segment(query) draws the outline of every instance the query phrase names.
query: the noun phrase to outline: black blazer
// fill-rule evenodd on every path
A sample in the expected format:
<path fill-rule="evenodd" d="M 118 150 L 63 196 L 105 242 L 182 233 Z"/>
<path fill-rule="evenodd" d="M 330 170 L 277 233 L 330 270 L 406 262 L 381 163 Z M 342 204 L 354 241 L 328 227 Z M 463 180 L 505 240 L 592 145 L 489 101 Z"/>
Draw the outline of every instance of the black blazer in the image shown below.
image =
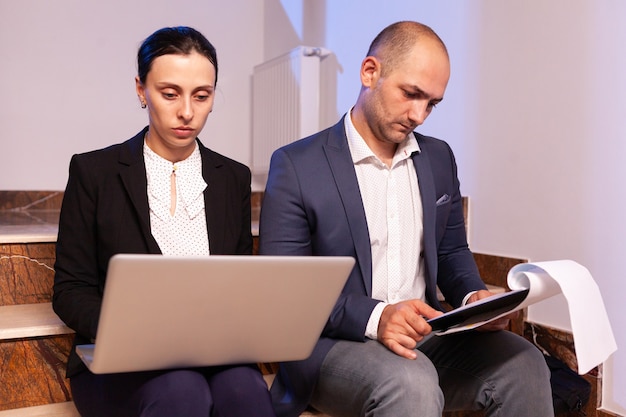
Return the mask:
<path fill-rule="evenodd" d="M 99 150 L 73 156 L 70 163 L 69 177 L 62 204 L 59 224 L 52 303 L 55 313 L 76 332 L 74 345 L 86 343 L 95 338 L 109 259 L 116 253 L 162 253 L 151 233 L 147 189 L 147 181 L 143 150 L 146 127 L 134 137 L 123 143 Z M 198 141 L 202 162 L 202 175 L 208 186 L 204 192 L 206 219 L 211 254 L 252 254 L 250 202 L 250 170 L 244 165 L 216 153 L 205 147 Z M 68 362 L 67 373 L 69 377 L 87 369 L 72 348 Z"/>

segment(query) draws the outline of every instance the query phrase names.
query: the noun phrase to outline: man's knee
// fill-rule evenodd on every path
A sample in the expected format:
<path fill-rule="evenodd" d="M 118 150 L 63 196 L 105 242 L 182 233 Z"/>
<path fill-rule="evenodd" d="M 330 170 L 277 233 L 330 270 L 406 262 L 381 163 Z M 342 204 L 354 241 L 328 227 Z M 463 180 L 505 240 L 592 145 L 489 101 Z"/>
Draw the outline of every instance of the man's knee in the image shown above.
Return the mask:
<path fill-rule="evenodd" d="M 542 353 L 534 345 L 519 336 L 520 340 L 508 345 L 511 355 L 507 361 L 503 363 L 499 373 L 499 384 L 493 385 L 499 387 L 497 394 L 502 410 L 507 410 L 508 415 L 549 416 L 553 415 L 550 382 L 550 373 Z"/>
<path fill-rule="evenodd" d="M 436 369 L 425 355 L 418 353 L 417 359 L 411 360 L 402 358 L 384 367 L 384 371 L 370 393 L 370 406 L 375 405 L 379 407 L 384 407 L 389 404 L 393 404 L 397 407 L 399 403 L 403 403 L 407 410 L 419 410 L 421 415 L 440 415 L 444 405 L 444 399 Z"/>
<path fill-rule="evenodd" d="M 510 335 L 519 339 L 514 349 L 510 349 L 511 355 L 509 359 L 505 362 L 510 371 L 519 377 L 517 381 L 524 384 L 524 380 L 535 381 L 539 381 L 549 385 L 550 373 L 542 353 L 539 349 L 530 342 L 516 335 Z"/>
<path fill-rule="evenodd" d="M 334 347 L 324 363 L 312 402 L 315 407 L 332 415 L 373 415 L 390 416 L 413 415 L 418 411 L 420 416 L 440 416 L 443 409 L 443 394 L 439 386 L 439 378 L 433 363 L 420 351 L 416 360 L 406 359 L 396 355 L 376 341 L 369 341 L 363 344 L 352 342 L 341 342 Z"/>

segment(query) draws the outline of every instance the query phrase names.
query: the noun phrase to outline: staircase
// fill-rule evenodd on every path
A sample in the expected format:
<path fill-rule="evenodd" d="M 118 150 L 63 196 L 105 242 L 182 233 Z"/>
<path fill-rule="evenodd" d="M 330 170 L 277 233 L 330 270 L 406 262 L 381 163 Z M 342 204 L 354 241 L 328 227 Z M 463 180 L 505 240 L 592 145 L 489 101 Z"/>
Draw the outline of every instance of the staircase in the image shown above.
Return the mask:
<path fill-rule="evenodd" d="M 54 275 L 55 246 L 62 192 L 18 191 L 0 191 L 0 417 L 80 417 L 71 400 L 69 381 L 65 377 L 65 363 L 72 345 L 73 332 L 60 321 L 51 308 L 51 298 Z M 526 260 L 492 255 L 474 254 L 482 277 L 489 284 L 496 287 L 506 287 L 506 273 L 513 265 Z M 542 340 L 550 340 L 542 347 L 549 351 L 554 350 L 560 358 L 572 357 L 573 348 L 572 336 L 549 329 L 545 331 L 534 325 L 529 339 L 534 340 L 537 332 L 542 331 Z M 598 409 L 601 386 L 601 373 L 596 370 L 585 377 L 593 384 L 592 397 L 584 410 L 587 416 L 612 417 L 616 415 Z M 260 193 L 252 193 L 253 233 L 258 236 L 258 213 L 261 199 Z M 530 325 L 521 317 L 511 324 L 511 330 L 520 334 L 527 332 Z M 274 364 L 259 364 L 269 386 L 276 368 Z M 480 412 L 448 412 L 445 417 L 467 417 L 484 415 Z M 329 417 L 314 411 L 306 411 L 302 416 Z M 255 252 L 258 245 L 258 237 L 254 237 Z"/>
<path fill-rule="evenodd" d="M 54 273 L 55 245 L 60 193 L 33 192 L 29 193 L 13 192 L 3 192 L 0 198 L 0 403 L 0 417 L 11 416 L 79 416 L 73 405 L 68 381 L 65 377 L 65 362 L 72 343 L 72 331 L 64 325 L 54 313 L 50 303 Z"/>

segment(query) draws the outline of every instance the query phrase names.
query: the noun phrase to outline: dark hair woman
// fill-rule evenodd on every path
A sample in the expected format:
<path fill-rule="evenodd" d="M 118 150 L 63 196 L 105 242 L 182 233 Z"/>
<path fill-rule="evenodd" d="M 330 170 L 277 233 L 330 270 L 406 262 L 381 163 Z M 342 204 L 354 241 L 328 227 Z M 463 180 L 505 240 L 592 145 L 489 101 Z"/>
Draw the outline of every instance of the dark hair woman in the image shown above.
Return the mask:
<path fill-rule="evenodd" d="M 73 156 L 61 211 L 57 244 L 53 301 L 54 310 L 64 322 L 76 332 L 75 344 L 90 343 L 96 336 L 100 309 L 109 259 L 117 253 L 145 253 L 181 256 L 218 254 L 247 255 L 252 253 L 250 214 L 250 170 L 245 166 L 208 149 L 197 139 L 213 106 L 217 73 L 217 59 L 215 49 L 201 33 L 189 27 L 162 28 L 147 38 L 139 48 L 136 90 L 142 107 L 147 108 L 149 124 L 133 138 L 107 148 Z M 274 416 L 269 393 L 256 364 L 109 374 L 92 374 L 72 350 L 66 367 L 74 401 L 81 416 L 164 416 Z"/>

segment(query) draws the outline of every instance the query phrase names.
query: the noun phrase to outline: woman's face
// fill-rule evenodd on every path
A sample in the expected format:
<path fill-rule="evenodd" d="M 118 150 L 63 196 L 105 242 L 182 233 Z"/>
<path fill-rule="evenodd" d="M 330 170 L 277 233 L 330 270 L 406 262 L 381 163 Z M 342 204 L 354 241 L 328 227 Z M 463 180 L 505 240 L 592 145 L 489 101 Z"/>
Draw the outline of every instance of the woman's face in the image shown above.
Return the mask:
<path fill-rule="evenodd" d="M 182 160 L 189 156 L 195 147 L 195 139 L 203 128 L 213 105 L 215 88 L 215 67 L 206 57 L 194 51 L 188 55 L 169 54 L 155 58 L 143 84 L 136 76 L 136 90 L 141 101 L 146 103 L 149 116 L 149 130 L 145 140 L 148 146 L 160 156 L 173 162 Z"/>

